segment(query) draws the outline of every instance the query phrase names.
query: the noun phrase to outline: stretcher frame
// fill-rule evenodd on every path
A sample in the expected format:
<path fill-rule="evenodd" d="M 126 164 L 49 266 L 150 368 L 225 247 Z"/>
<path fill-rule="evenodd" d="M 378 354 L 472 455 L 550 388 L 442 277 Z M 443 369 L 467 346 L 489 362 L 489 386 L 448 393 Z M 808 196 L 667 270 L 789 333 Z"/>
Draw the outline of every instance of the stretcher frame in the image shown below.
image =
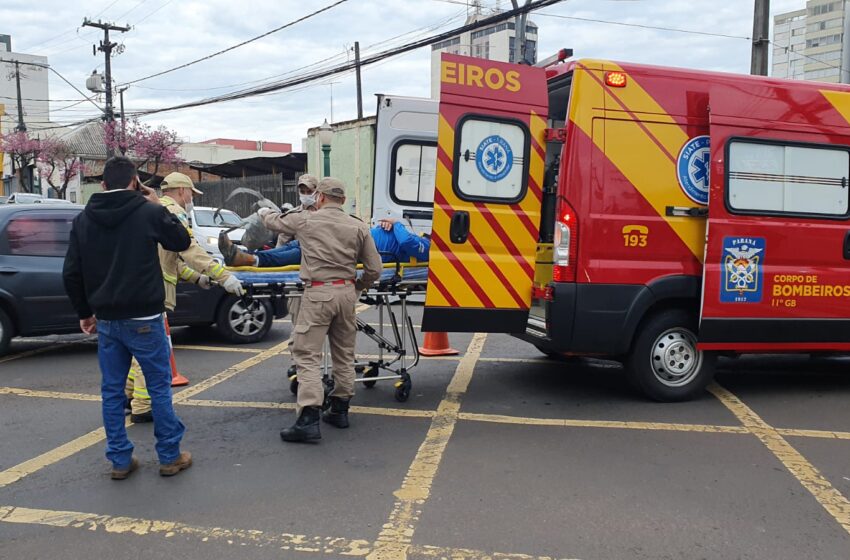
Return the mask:
<path fill-rule="evenodd" d="M 378 324 L 377 329 L 359 317 L 355 317 L 356 329 L 374 342 L 377 347 L 377 358 L 364 361 L 355 361 L 356 383 L 362 383 L 365 388 L 373 388 L 377 382 L 393 381 L 395 389 L 394 396 L 398 402 L 408 401 L 412 387 L 410 371 L 419 364 L 420 358 L 418 343 L 408 308 L 408 299 L 412 296 L 425 296 L 427 282 L 421 278 L 404 280 L 404 268 L 421 268 L 428 265 L 416 264 L 387 263 L 383 269 L 395 269 L 391 278 L 384 275 L 369 288 L 361 293 L 360 302 L 375 306 L 378 310 Z M 243 281 L 245 305 L 251 305 L 254 300 L 303 297 L 305 285 L 303 281 L 277 281 L 259 282 L 253 280 Z M 326 398 L 333 389 L 329 348 L 326 340 L 323 346 L 322 371 Z M 252 267 L 229 268 L 234 272 L 247 271 L 263 274 L 264 270 Z M 266 269 L 270 272 L 296 272 L 298 267 L 283 267 L 278 269 Z M 393 309 L 391 298 L 398 298 L 401 307 L 399 317 Z M 295 395 L 298 386 L 296 374 L 290 378 L 290 389 Z M 389 320 L 389 325 L 385 325 L 385 318 Z"/>

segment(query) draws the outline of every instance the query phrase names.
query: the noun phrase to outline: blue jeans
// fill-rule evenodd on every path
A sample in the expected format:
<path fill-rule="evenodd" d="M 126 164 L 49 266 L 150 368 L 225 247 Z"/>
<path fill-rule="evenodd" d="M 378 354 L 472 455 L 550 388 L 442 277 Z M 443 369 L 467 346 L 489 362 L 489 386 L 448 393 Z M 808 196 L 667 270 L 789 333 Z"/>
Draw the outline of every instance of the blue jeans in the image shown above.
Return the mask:
<path fill-rule="evenodd" d="M 277 267 L 300 264 L 301 260 L 301 251 L 299 241 L 293 240 L 277 248 L 256 252 L 259 267 Z"/>
<path fill-rule="evenodd" d="M 185 428 L 173 409 L 171 387 L 170 350 L 162 316 L 151 320 L 97 320 L 98 356 L 102 377 L 102 415 L 107 438 L 106 456 L 116 469 L 126 469 L 130 464 L 134 447 L 127 436 L 124 411 L 125 395 L 124 390 L 132 356 L 135 356 L 141 367 L 151 400 L 157 454 L 161 464 L 173 463 L 178 457 L 180 452 L 179 447 Z"/>

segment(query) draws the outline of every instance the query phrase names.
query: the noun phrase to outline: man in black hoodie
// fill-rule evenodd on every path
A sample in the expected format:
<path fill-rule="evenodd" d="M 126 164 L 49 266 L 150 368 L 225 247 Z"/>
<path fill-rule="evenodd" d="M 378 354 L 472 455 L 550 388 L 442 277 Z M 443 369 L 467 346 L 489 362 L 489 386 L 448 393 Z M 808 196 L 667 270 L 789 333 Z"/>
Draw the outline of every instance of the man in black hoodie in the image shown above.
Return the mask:
<path fill-rule="evenodd" d="M 152 403 L 155 436 L 161 476 L 171 476 L 191 466 L 191 454 L 179 450 L 185 427 L 172 409 L 170 352 L 163 321 L 165 293 L 158 253 L 158 244 L 170 251 L 183 251 L 189 247 L 191 240 L 184 226 L 160 204 L 154 191 L 139 184 L 134 164 L 125 157 L 114 157 L 105 163 L 102 187 L 105 192 L 93 194 L 84 211 L 74 219 L 63 272 L 65 288 L 80 319 L 81 330 L 89 334 L 98 333 L 98 355 L 102 378 L 102 411 L 107 440 L 107 457 L 113 464 L 112 479 L 124 479 L 139 466 L 124 426 L 124 389 L 132 355 L 140 362 Z"/>

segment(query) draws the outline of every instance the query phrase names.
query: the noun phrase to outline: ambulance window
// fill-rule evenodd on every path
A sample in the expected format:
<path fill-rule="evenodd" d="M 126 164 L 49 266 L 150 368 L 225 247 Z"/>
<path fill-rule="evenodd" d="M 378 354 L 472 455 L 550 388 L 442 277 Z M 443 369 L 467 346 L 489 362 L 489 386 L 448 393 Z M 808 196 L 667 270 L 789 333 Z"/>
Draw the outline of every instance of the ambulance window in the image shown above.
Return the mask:
<path fill-rule="evenodd" d="M 430 207 L 433 203 L 434 197 L 437 152 L 436 143 L 410 140 L 400 142 L 394 146 L 391 159 L 392 167 L 390 193 L 393 200 L 400 204 L 426 206 Z"/>
<path fill-rule="evenodd" d="M 512 203 L 521 199 L 524 193 L 527 178 L 526 163 L 530 146 L 530 137 L 526 126 L 519 121 L 472 115 L 461 119 L 455 154 L 455 190 L 460 197 L 471 200 L 480 200 Z"/>
<path fill-rule="evenodd" d="M 829 146 L 798 145 L 764 141 L 754 142 L 734 140 L 729 143 L 728 170 L 728 200 L 730 209 L 763 213 L 820 215 L 825 216 L 846 216 L 850 210 L 849 198 L 850 154 L 846 149 Z"/>

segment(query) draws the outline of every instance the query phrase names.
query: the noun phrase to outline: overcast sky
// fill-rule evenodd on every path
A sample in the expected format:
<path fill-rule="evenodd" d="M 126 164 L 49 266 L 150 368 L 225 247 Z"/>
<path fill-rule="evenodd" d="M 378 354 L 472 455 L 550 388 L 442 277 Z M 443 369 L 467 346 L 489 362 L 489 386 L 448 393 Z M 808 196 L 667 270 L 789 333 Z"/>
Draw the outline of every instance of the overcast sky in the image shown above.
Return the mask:
<path fill-rule="evenodd" d="M 85 16 L 134 26 L 131 31 L 115 38 L 125 46 L 123 53 L 113 58 L 113 74 L 117 84 L 149 75 L 201 57 L 263 33 L 336 1 L 332 0 L 206 0 L 202 1 L 170 0 L 5 0 L 0 3 L 0 32 L 12 35 L 13 51 L 48 56 L 50 65 L 85 92 L 85 79 L 93 69 L 103 70 L 103 55 L 92 56 L 92 45 L 102 37 L 99 30 L 78 27 Z M 355 40 L 360 42 L 362 56 L 463 24 L 467 9 L 455 0 L 349 0 L 331 10 L 245 46 L 177 72 L 135 84 L 124 94 L 127 110 L 157 108 L 216 95 L 292 71 L 330 57 L 336 57 L 323 64 L 344 61 Z M 530 17 L 539 27 L 539 57 L 545 57 L 562 47 L 572 47 L 578 56 L 747 73 L 750 69 L 750 42 L 743 38 L 726 38 L 544 16 L 548 14 L 748 37 L 752 34 L 753 0 L 567 0 Z M 331 86 L 324 82 L 294 91 L 149 116 L 145 120 L 153 125 L 164 123 L 192 142 L 217 137 L 244 138 L 291 142 L 297 151 L 307 129 L 331 118 Z M 424 48 L 363 69 L 364 113 L 374 114 L 376 93 L 428 96 L 430 91 L 430 48 Z M 354 75 L 333 77 L 333 117 L 336 122 L 357 117 Z M 72 122 L 92 116 L 96 109 L 87 102 L 58 112 L 70 102 L 51 103 L 53 121 Z M 55 76 L 50 76 L 51 99 L 77 99 L 81 96 Z M 804 7 L 805 0 L 773 0 L 771 15 Z M 483 0 L 484 7 L 510 7 L 510 0 Z"/>

